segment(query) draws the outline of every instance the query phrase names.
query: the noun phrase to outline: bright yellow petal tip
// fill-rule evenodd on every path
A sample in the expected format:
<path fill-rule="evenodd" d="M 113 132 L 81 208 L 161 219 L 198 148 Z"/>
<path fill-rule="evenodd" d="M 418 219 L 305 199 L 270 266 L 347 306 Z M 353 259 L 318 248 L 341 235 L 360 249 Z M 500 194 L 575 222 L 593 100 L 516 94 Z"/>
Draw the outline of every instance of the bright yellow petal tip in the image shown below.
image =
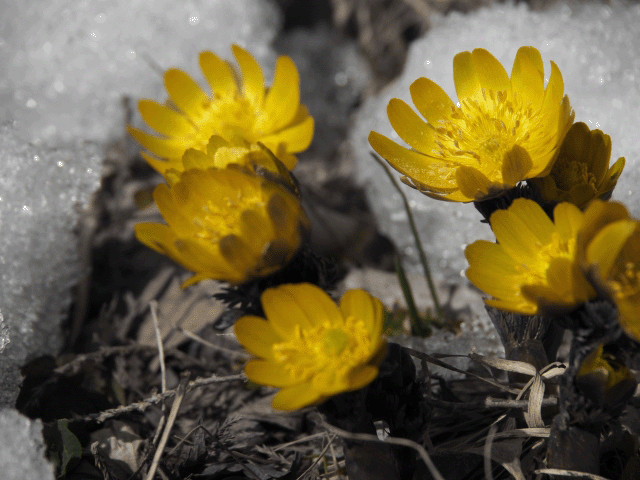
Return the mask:
<path fill-rule="evenodd" d="M 470 202 L 494 197 L 524 180 L 548 175 L 564 138 L 573 122 L 574 114 L 564 93 L 564 86 L 561 74 L 553 62 L 548 86 L 544 88 L 544 70 L 540 53 L 534 47 L 523 47 L 518 50 L 510 78 L 502 65 L 488 51 L 481 49 L 459 53 L 454 59 L 454 79 L 459 101 L 458 106 L 433 82 L 425 78 L 418 79 L 410 87 L 413 102 L 424 120 L 399 99 L 391 99 L 388 108 L 389 120 L 397 133 L 411 148 L 407 149 L 374 132 L 369 137 L 371 146 L 397 170 L 408 178 L 409 185 L 432 197 L 444 200 Z"/>
<path fill-rule="evenodd" d="M 171 186 L 161 184 L 154 190 L 154 197 L 159 209 L 168 225 L 144 223 L 135 226 L 136 236 L 142 243 L 168 256 L 194 273 L 194 277 L 185 282 L 184 287 L 207 278 L 238 284 L 276 272 L 290 260 L 300 247 L 309 229 L 309 222 L 301 207 L 298 197 L 285 188 L 251 173 L 235 169 L 201 169 L 193 168 L 183 172 L 171 172 Z"/>
<path fill-rule="evenodd" d="M 466 272 L 468 279 L 477 287 L 492 297 L 485 302 L 499 309 L 530 315 L 541 313 L 570 311 L 596 295 L 580 268 L 577 256 L 576 242 L 578 228 L 582 225 L 583 215 L 577 207 L 568 203 L 559 204 L 554 211 L 555 223 L 551 221 L 538 204 L 531 200 L 521 198 L 515 200 L 507 210 L 498 210 L 491 217 L 490 222 L 499 243 L 477 241 L 467 247 L 465 253 L 470 266 Z"/>
<path fill-rule="evenodd" d="M 530 180 L 530 184 L 539 191 L 543 200 L 551 203 L 570 202 L 583 209 L 593 198 L 608 199 L 611 194 L 624 167 L 625 159 L 621 158 L 609 168 L 611 152 L 611 138 L 599 130 L 591 131 L 585 123 L 580 122 L 572 125 L 563 142 L 557 158 L 551 171 L 547 176 Z"/>
<path fill-rule="evenodd" d="M 158 136 L 130 127 L 129 132 L 140 144 L 156 157 L 150 164 L 162 173 L 172 167 L 162 165 L 179 163 L 184 153 L 189 149 L 205 152 L 212 136 L 216 135 L 235 145 L 254 145 L 260 142 L 277 155 L 289 170 L 293 169 L 297 161 L 295 154 L 308 148 L 313 137 L 314 123 L 304 105 L 300 104 L 300 82 L 298 72 L 292 60 L 288 57 L 282 56 L 277 59 L 273 81 L 270 87 L 266 86 L 260 64 L 245 50 L 235 45 L 231 48 L 240 68 L 239 73 L 228 63 L 211 52 L 205 51 L 200 54 L 200 67 L 211 92 L 206 92 L 185 73 L 177 69 L 169 69 L 164 75 L 165 85 L 169 98 L 165 106 L 150 100 L 141 100 L 138 105 L 143 120 Z"/>
<path fill-rule="evenodd" d="M 249 316 L 241 317 L 236 323 L 234 329 L 239 342 L 258 358 L 249 361 L 245 367 L 246 376 L 255 383 L 280 388 L 273 401 L 273 407 L 282 410 L 294 410 L 324 401 L 330 396 L 364 387 L 376 378 L 386 342 L 382 335 L 384 310 L 380 301 L 362 290 L 347 291 L 338 305 L 319 287 L 307 283 L 297 284 L 287 284 L 268 289 L 262 295 L 261 300 L 267 319 Z"/>

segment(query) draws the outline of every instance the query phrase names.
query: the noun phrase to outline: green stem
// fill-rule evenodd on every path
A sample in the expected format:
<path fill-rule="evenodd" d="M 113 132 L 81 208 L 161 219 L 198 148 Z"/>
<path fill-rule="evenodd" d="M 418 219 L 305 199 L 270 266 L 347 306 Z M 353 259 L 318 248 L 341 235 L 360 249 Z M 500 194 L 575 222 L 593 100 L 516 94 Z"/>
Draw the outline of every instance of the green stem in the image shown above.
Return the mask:
<path fill-rule="evenodd" d="M 431 332 L 429 315 L 427 315 L 423 323 L 418 313 L 411 287 L 406 277 L 406 273 L 404 269 L 400 255 L 396 255 L 395 260 L 395 268 L 399 281 L 407 306 L 408 313 L 410 318 L 413 329 L 413 334 L 421 337 L 425 337 L 429 336 Z"/>
<path fill-rule="evenodd" d="M 410 227 L 411 228 L 419 255 L 420 261 L 423 267 L 424 273 L 430 292 L 438 318 L 443 319 L 443 313 L 436 291 L 431 274 L 427 258 L 422 246 L 411 210 L 406 196 L 396 181 L 390 170 L 384 162 L 376 154 L 371 153 L 372 156 L 385 171 L 391 182 L 402 198 L 404 206 L 408 216 Z"/>

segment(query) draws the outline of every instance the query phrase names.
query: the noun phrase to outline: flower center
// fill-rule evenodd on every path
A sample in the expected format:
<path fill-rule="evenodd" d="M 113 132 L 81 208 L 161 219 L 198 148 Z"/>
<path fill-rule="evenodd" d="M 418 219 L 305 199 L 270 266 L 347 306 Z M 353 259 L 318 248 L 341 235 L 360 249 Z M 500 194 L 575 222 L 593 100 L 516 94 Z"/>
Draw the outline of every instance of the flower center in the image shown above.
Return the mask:
<path fill-rule="evenodd" d="M 627 297 L 636 294 L 640 289 L 640 263 L 622 259 L 617 262 L 616 275 L 615 273 L 612 286 L 617 297 Z"/>
<path fill-rule="evenodd" d="M 547 272 L 549 265 L 554 258 L 574 258 L 575 252 L 575 239 L 571 238 L 567 240 L 563 240 L 557 232 L 553 232 L 551 242 L 545 245 L 542 244 L 536 245 L 537 255 L 534 262 L 527 264 L 522 263 L 517 267 L 525 279 L 523 284 L 536 285 L 544 285 L 548 283 L 547 278 Z"/>
<path fill-rule="evenodd" d="M 482 98 L 463 98 L 459 107 L 453 105 L 450 116 L 439 120 L 436 129 L 436 143 L 438 147 L 432 151 L 435 155 L 450 162 L 454 158 L 458 160 L 455 165 L 469 165 L 479 169 L 491 180 L 502 181 L 502 166 L 505 154 L 516 145 L 525 147 L 531 136 L 539 136 L 538 111 L 534 112 L 530 104 L 525 105 L 517 95 L 508 95 L 506 91 L 497 91 L 482 89 Z"/>
<path fill-rule="evenodd" d="M 288 369 L 295 380 L 304 381 L 323 371 L 332 371 L 339 375 L 348 373 L 354 365 L 359 365 L 370 356 L 372 347 L 371 339 L 363 321 L 348 316 L 341 325 L 336 325 L 327 321 L 316 328 L 303 330 L 297 326 L 292 339 L 285 342 L 277 343 L 272 346 L 274 358 Z"/>
<path fill-rule="evenodd" d="M 263 208 L 265 204 L 261 195 L 256 191 L 239 191 L 234 195 L 228 195 L 214 200 L 208 200 L 204 201 L 199 210 L 193 216 L 193 223 L 198 229 L 196 236 L 202 239 L 208 240 L 212 242 L 217 242 L 221 238 L 229 234 L 237 234 L 240 230 L 240 218 L 243 212 L 247 210 L 253 210 Z"/>
<path fill-rule="evenodd" d="M 568 191 L 574 186 L 580 184 L 590 184 L 595 187 L 596 182 L 596 178 L 594 174 L 588 171 L 588 167 L 584 162 L 576 161 L 562 161 L 565 159 L 560 159 L 557 164 L 559 166 L 552 173 L 554 179 L 557 187 L 562 190 Z"/>
<path fill-rule="evenodd" d="M 237 94 L 235 98 L 217 98 L 204 104 L 204 113 L 195 123 L 197 130 L 192 139 L 193 148 L 204 151 L 212 135 L 219 135 L 227 141 L 233 143 L 243 142 L 254 143 L 260 138 L 261 133 L 255 131 L 256 118 L 258 114 L 248 100 Z"/>

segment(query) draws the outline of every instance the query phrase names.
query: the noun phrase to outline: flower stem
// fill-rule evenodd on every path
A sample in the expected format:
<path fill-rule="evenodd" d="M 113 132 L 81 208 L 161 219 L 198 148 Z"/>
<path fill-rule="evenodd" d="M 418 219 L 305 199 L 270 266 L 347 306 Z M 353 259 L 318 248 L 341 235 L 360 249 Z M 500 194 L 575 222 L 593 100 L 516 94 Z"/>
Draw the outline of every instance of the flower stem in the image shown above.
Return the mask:
<path fill-rule="evenodd" d="M 406 277 L 406 273 L 404 269 L 400 255 L 396 255 L 395 264 L 396 273 L 407 305 L 407 309 L 412 325 L 413 334 L 422 337 L 427 337 L 431 334 L 430 321 L 430 317 L 428 314 L 423 321 L 418 313 L 411 287 Z"/>
<path fill-rule="evenodd" d="M 409 222 L 415 241 L 416 246 L 433 302 L 436 312 L 437 317 L 444 320 L 442 308 L 438 299 L 434 283 L 431 274 L 427 258 L 422 246 L 415 223 L 408 201 L 404 193 L 396 181 L 393 175 L 385 163 L 376 154 L 371 153 L 372 156 L 385 171 L 391 182 L 402 198 L 405 209 L 407 213 Z"/>

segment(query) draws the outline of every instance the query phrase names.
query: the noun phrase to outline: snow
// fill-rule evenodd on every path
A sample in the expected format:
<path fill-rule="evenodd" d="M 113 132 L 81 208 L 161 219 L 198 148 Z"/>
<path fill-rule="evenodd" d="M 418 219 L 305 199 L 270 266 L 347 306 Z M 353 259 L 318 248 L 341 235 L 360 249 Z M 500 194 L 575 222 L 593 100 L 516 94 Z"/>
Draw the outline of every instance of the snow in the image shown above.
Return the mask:
<path fill-rule="evenodd" d="M 172 66 L 182 68 L 200 80 L 197 62 L 199 50 L 211 49 L 225 58 L 231 57 L 230 46 L 234 42 L 247 48 L 265 65 L 273 65 L 275 55 L 270 46 L 281 22 L 277 6 L 266 0 L 189 0 L 177 2 L 173 0 L 86 0 L 70 2 L 66 0 L 10 0 L 3 3 L 3 14 L 0 18 L 0 282 L 0 408 L 14 404 L 21 381 L 19 367 L 39 355 L 56 355 L 62 344 L 60 325 L 71 302 L 71 290 L 81 273 L 74 230 L 78 222 L 78 212 L 87 206 L 91 195 L 99 186 L 103 153 L 110 142 L 123 142 L 126 122 L 141 123 L 134 108 L 138 98 L 145 97 L 165 101 L 161 71 Z M 128 139 L 124 144 L 133 149 L 134 142 Z"/>

